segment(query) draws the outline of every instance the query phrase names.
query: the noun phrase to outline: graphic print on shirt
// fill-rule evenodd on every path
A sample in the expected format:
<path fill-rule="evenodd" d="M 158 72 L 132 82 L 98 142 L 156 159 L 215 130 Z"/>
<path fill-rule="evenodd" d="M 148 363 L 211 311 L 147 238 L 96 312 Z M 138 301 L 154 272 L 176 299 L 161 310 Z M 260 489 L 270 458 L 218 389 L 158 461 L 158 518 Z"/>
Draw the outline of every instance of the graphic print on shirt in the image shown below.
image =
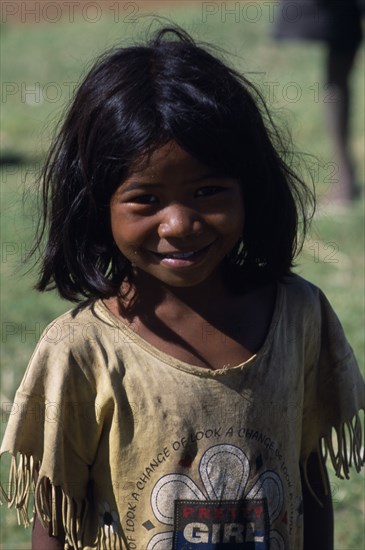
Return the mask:
<path fill-rule="evenodd" d="M 283 488 L 281 480 L 275 472 L 267 471 L 261 474 L 254 486 L 248 492 L 246 488 L 250 475 L 250 463 L 245 453 L 237 446 L 226 444 L 212 446 L 203 454 L 199 466 L 199 473 L 204 489 L 203 493 L 190 477 L 184 474 L 168 474 L 159 479 L 152 490 L 151 503 L 154 515 L 159 522 L 172 527 L 172 531 L 155 534 L 148 543 L 147 550 L 220 550 L 237 548 L 255 550 L 285 550 L 284 540 L 279 532 L 270 528 L 283 510 Z"/>

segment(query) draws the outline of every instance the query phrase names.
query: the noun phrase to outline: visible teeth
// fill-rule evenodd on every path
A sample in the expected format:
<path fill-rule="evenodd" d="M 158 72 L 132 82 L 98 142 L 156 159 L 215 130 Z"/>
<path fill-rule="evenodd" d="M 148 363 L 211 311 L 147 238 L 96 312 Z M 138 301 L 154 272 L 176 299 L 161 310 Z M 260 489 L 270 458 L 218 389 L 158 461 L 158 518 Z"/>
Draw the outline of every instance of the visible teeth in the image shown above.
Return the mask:
<path fill-rule="evenodd" d="M 170 258 L 183 259 L 191 257 L 196 252 L 188 252 L 184 253 L 173 253 L 165 255 L 165 257 Z"/>

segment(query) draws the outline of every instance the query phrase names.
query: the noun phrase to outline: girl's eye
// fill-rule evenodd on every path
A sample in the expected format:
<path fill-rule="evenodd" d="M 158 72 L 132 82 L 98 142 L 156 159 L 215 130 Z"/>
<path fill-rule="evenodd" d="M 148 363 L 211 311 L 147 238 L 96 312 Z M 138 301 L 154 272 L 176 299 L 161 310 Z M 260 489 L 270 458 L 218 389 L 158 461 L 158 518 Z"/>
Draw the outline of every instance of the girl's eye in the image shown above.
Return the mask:
<path fill-rule="evenodd" d="M 135 197 L 131 199 L 130 200 L 129 202 L 140 204 L 145 204 L 147 205 L 156 204 L 159 202 L 157 197 L 153 195 L 147 194 L 143 195 L 140 195 Z"/>
<path fill-rule="evenodd" d="M 196 196 L 198 197 L 202 197 L 215 195 L 225 191 L 225 187 L 215 186 L 208 186 L 201 188 L 196 191 Z"/>

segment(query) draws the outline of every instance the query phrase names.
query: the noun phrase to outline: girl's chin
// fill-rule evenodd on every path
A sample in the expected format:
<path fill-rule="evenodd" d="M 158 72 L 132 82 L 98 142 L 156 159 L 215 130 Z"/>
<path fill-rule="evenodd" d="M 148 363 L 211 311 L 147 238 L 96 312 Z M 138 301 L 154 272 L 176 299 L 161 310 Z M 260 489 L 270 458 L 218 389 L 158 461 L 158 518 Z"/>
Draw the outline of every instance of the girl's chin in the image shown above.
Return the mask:
<path fill-rule="evenodd" d="M 137 291 L 139 286 L 141 291 L 143 287 L 152 293 L 154 287 L 158 288 L 165 287 L 187 289 L 197 287 L 203 287 L 211 285 L 212 281 L 217 279 L 221 280 L 218 269 L 203 271 L 198 273 L 192 269 L 164 269 L 162 265 L 160 270 L 159 266 L 155 269 L 145 270 L 142 268 L 137 266 L 134 270 L 134 281 Z"/>

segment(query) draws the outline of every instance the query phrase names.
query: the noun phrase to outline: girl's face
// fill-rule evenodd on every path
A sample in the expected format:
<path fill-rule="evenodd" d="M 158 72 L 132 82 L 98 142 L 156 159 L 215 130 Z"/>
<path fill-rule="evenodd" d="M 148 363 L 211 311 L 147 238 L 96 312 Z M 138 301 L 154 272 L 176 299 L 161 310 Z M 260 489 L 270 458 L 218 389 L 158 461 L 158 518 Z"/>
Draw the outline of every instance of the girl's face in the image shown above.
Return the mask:
<path fill-rule="evenodd" d="M 230 252 L 242 235 L 244 219 L 243 197 L 239 181 L 218 174 L 196 160 L 174 142 L 170 142 L 153 153 L 148 166 L 140 168 L 137 162 L 133 173 L 120 186 L 112 196 L 110 205 L 112 233 L 116 244 L 121 252 L 131 262 L 135 269 L 144 271 L 167 285 L 175 287 L 189 287 L 202 283 L 212 276 L 216 275 L 223 259 Z"/>

